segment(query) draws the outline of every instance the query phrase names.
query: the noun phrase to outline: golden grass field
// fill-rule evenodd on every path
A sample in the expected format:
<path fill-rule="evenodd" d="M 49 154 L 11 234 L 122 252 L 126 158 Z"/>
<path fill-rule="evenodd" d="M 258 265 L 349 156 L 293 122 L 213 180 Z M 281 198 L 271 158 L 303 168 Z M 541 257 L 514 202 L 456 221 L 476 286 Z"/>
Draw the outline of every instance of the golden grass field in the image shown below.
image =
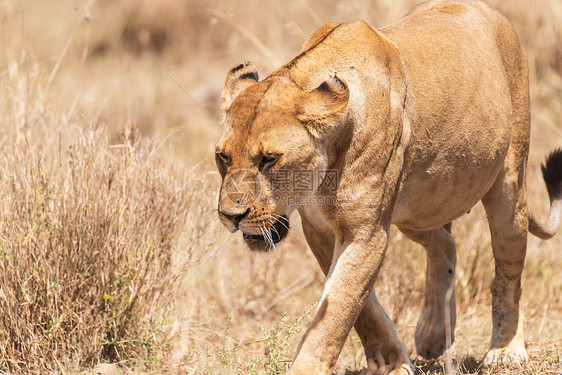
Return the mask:
<path fill-rule="evenodd" d="M 220 180 L 213 163 L 214 143 L 220 135 L 220 94 L 227 71 L 238 62 L 252 60 L 263 77 L 296 55 L 304 39 L 325 22 L 362 19 L 377 27 L 399 18 L 418 2 L 414 0 L 347 0 L 229 1 L 0 0 L 0 195 L 0 374 L 82 373 L 171 374 L 284 374 L 322 290 L 323 277 L 298 228 L 274 254 L 249 254 L 239 234 L 231 235 L 217 221 L 215 210 Z M 494 271 L 488 228 L 483 208 L 479 205 L 452 225 L 458 248 L 456 341 L 453 352 L 455 369 L 461 373 L 512 374 L 562 374 L 562 234 L 547 242 L 530 237 L 523 281 L 523 306 L 529 362 L 520 367 L 481 369 L 481 360 L 487 349 L 492 328 L 489 287 Z M 513 22 L 529 55 L 533 125 L 528 174 L 530 208 L 546 216 L 548 199 L 539 168 L 549 150 L 562 146 L 562 3 L 558 0 L 488 0 Z M 413 336 L 423 297 L 425 258 L 422 248 L 404 239 L 393 227 L 390 247 L 376 287 L 379 299 L 394 322 L 420 374 L 443 374 L 443 360 L 427 363 L 416 357 Z M 357 374 L 365 366 L 360 339 L 352 331 L 339 359 L 337 373 Z M 298 225 L 297 214 L 290 219 Z"/>

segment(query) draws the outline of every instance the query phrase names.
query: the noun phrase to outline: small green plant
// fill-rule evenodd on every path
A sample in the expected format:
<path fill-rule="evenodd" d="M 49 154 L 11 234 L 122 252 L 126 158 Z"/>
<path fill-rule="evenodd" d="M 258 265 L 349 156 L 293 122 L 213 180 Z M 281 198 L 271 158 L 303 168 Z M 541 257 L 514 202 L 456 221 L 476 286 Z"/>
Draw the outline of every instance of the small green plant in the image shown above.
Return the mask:
<path fill-rule="evenodd" d="M 261 328 L 268 346 L 266 353 L 267 365 L 267 375 L 278 375 L 283 374 L 291 363 L 292 354 L 291 345 L 293 337 L 302 331 L 302 325 L 303 321 L 312 311 L 317 304 L 312 304 L 306 311 L 291 322 L 287 321 L 285 312 L 270 330 L 263 327 Z"/>
<path fill-rule="evenodd" d="M 269 329 L 262 327 L 263 339 L 246 343 L 233 344 L 233 340 L 229 335 L 233 325 L 233 316 L 228 316 L 219 346 L 214 349 L 207 346 L 203 349 L 197 346 L 195 342 L 190 343 L 190 351 L 194 354 L 191 363 L 195 365 L 194 373 L 198 374 L 202 373 L 208 375 L 280 375 L 285 373 L 291 363 L 295 338 L 303 329 L 303 322 L 317 304 L 313 304 L 302 314 L 293 320 L 288 320 L 286 314 L 282 314 L 273 326 Z M 266 343 L 265 356 L 255 355 L 249 359 L 241 360 L 238 349 L 249 344 L 262 343 Z"/>
<path fill-rule="evenodd" d="M 226 325 L 222 341 L 222 346 L 218 349 L 219 355 L 219 359 L 224 369 L 227 369 L 232 364 L 231 361 L 232 358 L 231 353 L 231 348 L 229 343 L 228 334 L 229 329 L 231 328 L 232 318 L 231 316 L 228 316 Z"/>

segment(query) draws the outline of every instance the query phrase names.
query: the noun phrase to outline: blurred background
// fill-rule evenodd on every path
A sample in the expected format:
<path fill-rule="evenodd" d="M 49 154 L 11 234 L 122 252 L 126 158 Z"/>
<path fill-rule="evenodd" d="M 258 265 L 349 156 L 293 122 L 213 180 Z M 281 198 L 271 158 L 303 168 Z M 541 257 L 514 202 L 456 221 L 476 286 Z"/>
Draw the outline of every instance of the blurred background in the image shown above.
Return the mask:
<path fill-rule="evenodd" d="M 117 363 L 120 371 L 155 373 L 284 373 L 309 316 L 306 312 L 321 295 L 323 278 L 298 229 L 293 231 L 284 247 L 268 255 L 249 254 L 238 235 L 230 235 L 219 224 L 214 213 L 220 181 L 213 163 L 214 144 L 221 134 L 220 95 L 227 71 L 241 61 L 251 60 L 263 78 L 297 54 L 303 41 L 323 23 L 362 19 L 377 28 L 396 20 L 419 2 L 412 0 L 334 0 L 244 1 L 196 0 L 126 1 L 104 0 L 0 0 L 0 145 L 4 152 L 0 175 L 6 201 L 0 221 L 0 243 L 7 262 L 26 248 L 30 261 L 9 266 L 23 270 L 12 274 L 2 267 L 5 283 L 3 309 L 21 315 L 21 290 L 40 253 L 48 266 L 36 276 L 37 286 L 58 283 L 41 275 L 55 275 L 71 283 L 73 272 L 60 265 L 62 259 L 76 253 L 63 251 L 76 239 L 72 233 L 53 248 L 50 258 L 38 244 L 64 228 L 52 224 L 68 211 L 58 211 L 57 202 L 68 199 L 95 203 L 101 188 L 95 184 L 105 170 L 119 170 L 131 158 L 140 162 L 122 181 L 123 197 L 106 203 L 106 208 L 126 200 L 132 178 L 159 172 L 153 196 L 166 187 L 171 200 L 162 206 L 146 205 L 146 211 L 136 212 L 137 204 L 119 214 L 120 234 L 132 231 L 121 219 L 132 215 L 141 219 L 157 213 L 150 230 L 163 225 L 157 214 L 176 206 L 177 223 L 170 217 L 169 239 L 161 249 L 167 258 L 158 260 L 170 279 L 167 294 L 152 287 L 150 296 L 139 284 L 150 285 L 163 276 L 148 270 L 142 278 L 124 279 L 110 272 L 136 262 L 147 239 L 141 236 L 138 243 L 91 278 L 107 280 L 94 295 L 105 315 L 114 296 L 103 291 L 108 284 L 125 290 L 122 311 L 102 321 L 113 329 L 100 331 L 95 352 L 85 351 L 78 337 L 73 343 L 61 337 L 81 327 L 79 318 L 66 325 L 55 323 L 83 313 L 73 307 L 67 290 L 58 287 L 56 297 L 70 302 L 58 311 L 49 329 L 60 330 L 60 337 L 36 328 L 46 323 L 30 310 L 26 321 L 4 322 L 3 344 L 7 349 L 0 353 L 0 372 L 82 372 L 105 362 Z M 562 3 L 558 0 L 489 0 L 514 24 L 529 55 L 533 125 L 528 178 L 530 208 L 546 217 L 549 201 L 540 174 L 540 164 L 551 149 L 562 146 Z M 458 246 L 456 357 L 461 370 L 476 373 L 492 332 L 489 287 L 494 271 L 484 210 L 479 206 L 452 225 Z M 523 283 L 523 305 L 527 322 L 527 345 L 533 362 L 522 374 L 561 370 L 562 262 L 560 258 L 561 234 L 546 243 L 531 237 Z M 423 296 L 425 261 L 422 248 L 407 241 L 396 230 L 377 287 L 379 298 L 394 322 L 412 357 L 416 358 L 413 335 Z M 80 143 L 100 173 L 83 177 L 93 179 L 83 195 L 69 195 L 69 188 L 86 180 L 68 178 L 75 170 L 69 155 Z M 352 333 L 338 363 L 339 371 L 358 371 L 365 366 L 359 338 Z M 50 213 L 38 232 L 36 222 L 20 204 L 31 202 Z M 130 321 L 141 318 L 153 322 L 140 330 L 151 330 L 153 339 L 132 340 L 139 335 Z M 76 236 L 90 236 L 96 244 L 118 234 L 76 230 Z M 429 364 L 419 361 L 419 373 L 440 372 L 440 362 Z M 52 292 L 45 293 L 39 307 L 50 317 Z M 52 188 L 52 199 L 39 194 L 38 181 Z M 18 344 L 13 336 L 27 330 L 35 332 Z M 133 240 L 125 235 L 122 241 L 104 245 L 114 249 Z M 165 314 L 148 306 L 152 303 L 166 305 Z M 122 330 L 116 328 L 117 317 L 126 316 Z M 145 200 L 147 193 L 141 191 L 129 199 Z M 21 183 L 23 193 L 10 185 L 13 178 Z M 15 246 L 16 239 L 37 238 Z M 84 217 L 85 222 L 101 220 L 99 216 Z M 107 190 L 111 189 L 113 177 L 107 175 Z M 299 217 L 293 216 L 293 228 L 298 228 Z M 156 231 L 150 240 L 165 237 Z M 94 168 L 84 163 L 82 173 Z"/>

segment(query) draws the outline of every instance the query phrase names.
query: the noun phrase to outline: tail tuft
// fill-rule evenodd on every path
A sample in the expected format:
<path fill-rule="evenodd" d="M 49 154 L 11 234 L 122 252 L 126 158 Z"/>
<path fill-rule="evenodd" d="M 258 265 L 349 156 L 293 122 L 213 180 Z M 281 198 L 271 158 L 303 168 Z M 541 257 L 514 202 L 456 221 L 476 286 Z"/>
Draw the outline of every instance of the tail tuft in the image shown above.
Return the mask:
<path fill-rule="evenodd" d="M 559 148 L 550 153 L 550 154 L 545 161 L 541 166 L 543 176 L 548 192 L 551 202 L 555 199 L 562 197 L 562 148 Z"/>
<path fill-rule="evenodd" d="M 544 180 L 548 191 L 550 202 L 550 210 L 549 217 L 546 223 L 541 223 L 530 211 L 529 220 L 529 231 L 536 236 L 542 239 L 548 239 L 553 237 L 557 232 L 562 220 L 562 148 L 559 148 L 550 153 L 541 167 Z"/>

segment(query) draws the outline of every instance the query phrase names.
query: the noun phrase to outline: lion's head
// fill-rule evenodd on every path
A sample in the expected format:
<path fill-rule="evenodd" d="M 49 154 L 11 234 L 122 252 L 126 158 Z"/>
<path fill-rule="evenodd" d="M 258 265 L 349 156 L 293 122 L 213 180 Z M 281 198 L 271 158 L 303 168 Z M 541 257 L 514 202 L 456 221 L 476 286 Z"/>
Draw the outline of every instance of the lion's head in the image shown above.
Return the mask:
<path fill-rule="evenodd" d="M 245 241 L 251 250 L 264 251 L 271 249 L 287 235 L 289 228 L 288 216 L 297 205 L 294 199 L 296 194 L 306 194 L 306 192 L 296 192 L 291 187 L 295 171 L 316 171 L 327 167 L 326 130 L 342 120 L 349 97 L 349 91 L 346 83 L 335 76 L 329 78 L 314 90 L 307 92 L 300 88 L 282 69 L 259 83 L 256 69 L 249 61 L 235 66 L 227 76 L 222 98 L 225 110 L 224 133 L 216 146 L 216 163 L 222 179 L 218 210 L 221 222 L 232 232 L 241 230 Z"/>

